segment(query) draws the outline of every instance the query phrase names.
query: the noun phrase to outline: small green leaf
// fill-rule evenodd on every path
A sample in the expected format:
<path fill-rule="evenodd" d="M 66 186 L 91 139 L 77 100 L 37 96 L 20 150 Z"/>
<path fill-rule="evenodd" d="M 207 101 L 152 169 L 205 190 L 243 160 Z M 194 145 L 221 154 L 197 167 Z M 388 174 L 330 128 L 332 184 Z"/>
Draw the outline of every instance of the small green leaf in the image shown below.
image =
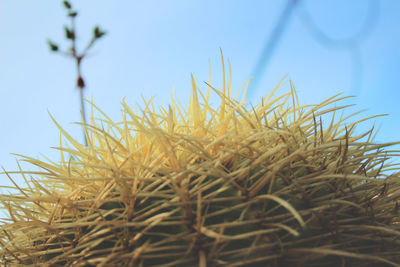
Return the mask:
<path fill-rule="evenodd" d="M 100 30 L 99 26 L 95 26 L 93 33 L 94 33 L 94 37 L 97 39 L 101 38 L 102 36 L 106 34 L 106 32 Z"/>
<path fill-rule="evenodd" d="M 63 3 L 65 8 L 67 9 L 71 9 L 72 8 L 71 4 L 67 1 L 64 1 Z"/>
<path fill-rule="evenodd" d="M 67 39 L 69 39 L 74 40 L 75 38 L 75 33 L 74 31 L 69 29 L 69 28 L 65 26 L 64 28 L 65 30 L 65 35 Z"/>
<path fill-rule="evenodd" d="M 48 42 L 50 50 L 54 52 L 58 51 L 59 47 L 58 49 L 58 45 L 57 45 L 51 41 L 49 40 Z"/>
<path fill-rule="evenodd" d="M 76 17 L 78 14 L 78 12 L 74 11 L 72 11 L 68 13 L 68 16 L 71 17 Z"/>

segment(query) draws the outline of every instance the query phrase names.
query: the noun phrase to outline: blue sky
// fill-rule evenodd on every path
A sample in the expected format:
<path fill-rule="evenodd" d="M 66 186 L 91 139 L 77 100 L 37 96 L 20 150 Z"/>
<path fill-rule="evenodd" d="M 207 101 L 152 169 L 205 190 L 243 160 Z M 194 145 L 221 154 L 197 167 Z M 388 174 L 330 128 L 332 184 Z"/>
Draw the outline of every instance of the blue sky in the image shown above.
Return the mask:
<path fill-rule="evenodd" d="M 100 24 L 109 34 L 97 43 L 83 65 L 83 73 L 87 83 L 86 97 L 93 97 L 96 104 L 117 122 L 120 118 L 121 101 L 124 96 L 131 107 L 140 102 L 141 95 L 148 99 L 154 95 L 156 104 L 167 103 L 173 87 L 177 99 L 183 103 L 188 103 L 190 91 L 190 73 L 194 74 L 199 81 L 208 80 L 208 65 L 210 61 L 216 88 L 220 85 L 221 67 L 219 49 L 222 48 L 225 57 L 231 60 L 233 75 L 233 87 L 238 88 L 253 75 L 256 63 L 287 1 L 271 1 L 207 0 L 197 1 L 175 0 L 119 1 L 88 0 L 70 2 L 80 11 L 77 19 L 79 44 L 83 46 L 87 41 L 95 24 Z M 297 89 L 301 104 L 317 103 L 339 92 L 357 96 L 350 101 L 358 106 L 352 111 L 367 109 L 363 116 L 387 113 L 389 116 L 375 120 L 377 126 L 382 126 L 376 141 L 385 142 L 400 140 L 399 108 L 400 90 L 399 80 L 400 74 L 400 1 L 394 0 L 376 1 L 303 0 L 299 1 L 265 70 L 258 74 L 260 78 L 257 88 L 250 92 L 248 100 L 257 103 L 261 96 L 266 95 L 287 74 Z M 9 171 L 17 169 L 15 153 L 41 158 L 41 154 L 57 160 L 59 154 L 50 148 L 58 145 L 59 132 L 48 115 L 48 110 L 63 127 L 75 137 L 81 141 L 81 129 L 72 123 L 79 121 L 79 93 L 75 88 L 75 71 L 73 61 L 49 52 L 46 42 L 49 38 L 65 46 L 62 26 L 68 22 L 61 1 L 49 0 L 33 1 L 11 0 L 0 0 L 0 128 L 0 165 Z M 359 32 L 367 19 L 371 2 L 377 13 L 370 33 L 351 49 L 340 47 L 327 47 L 316 40 L 302 21 L 301 16 L 306 12 L 322 32 L 334 39 L 350 38 Z M 353 49 L 357 53 L 359 60 L 354 70 Z M 5 176 L 0 176 L 2 185 L 10 184 Z M 367 129 L 373 125 L 371 121 L 362 126 Z M 24 169 L 36 169 L 24 164 Z"/>

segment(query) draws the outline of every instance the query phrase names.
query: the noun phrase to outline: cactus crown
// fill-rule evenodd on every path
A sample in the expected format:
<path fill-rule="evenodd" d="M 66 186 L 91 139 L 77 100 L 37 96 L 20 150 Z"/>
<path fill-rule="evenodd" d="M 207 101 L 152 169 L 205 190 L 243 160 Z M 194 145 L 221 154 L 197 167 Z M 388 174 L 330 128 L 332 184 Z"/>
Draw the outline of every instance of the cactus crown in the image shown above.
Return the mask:
<path fill-rule="evenodd" d="M 346 97 L 334 96 L 317 105 L 301 106 L 292 84 L 289 92 L 274 98 L 274 93 L 281 87 L 281 83 L 255 107 L 238 100 L 238 95 L 231 97 L 231 73 L 226 84 L 224 64 L 222 90 L 212 88 L 210 75 L 205 94 L 201 93 L 192 75 L 192 92 L 188 108 L 182 107 L 172 99 L 171 104 L 157 112 L 151 101 L 146 102 L 141 112 L 135 112 L 123 101 L 122 122 L 115 123 L 92 102 L 92 119 L 84 126 L 88 147 L 76 141 L 53 119 L 61 133 L 59 150 L 61 154 L 60 162 L 45 162 L 24 156 L 20 157 L 41 168 L 29 180 L 24 171 L 20 171 L 26 182 L 24 189 L 16 184 L 17 194 L 0 196 L 3 207 L 9 211 L 9 221 L 1 227 L 1 255 L 4 263 L 58 266 L 69 264 L 76 266 L 107 266 L 111 264 L 127 266 L 245 266 L 263 264 L 290 266 L 296 263 L 311 263 L 318 264 L 340 262 L 358 263 L 366 260 L 394 265 L 398 259 L 399 215 L 398 207 L 399 195 L 394 192 L 400 189 L 398 174 L 384 175 L 391 165 L 385 163 L 390 152 L 380 150 L 393 144 L 373 144 L 373 129 L 361 135 L 354 135 L 354 127 L 358 122 L 344 124 L 352 116 L 336 118 L 338 111 L 348 106 L 337 104 Z M 212 90 L 220 97 L 221 103 L 216 110 L 208 103 Z M 102 115 L 101 119 L 94 119 L 94 109 Z M 68 140 L 68 145 L 63 145 L 62 136 Z"/>

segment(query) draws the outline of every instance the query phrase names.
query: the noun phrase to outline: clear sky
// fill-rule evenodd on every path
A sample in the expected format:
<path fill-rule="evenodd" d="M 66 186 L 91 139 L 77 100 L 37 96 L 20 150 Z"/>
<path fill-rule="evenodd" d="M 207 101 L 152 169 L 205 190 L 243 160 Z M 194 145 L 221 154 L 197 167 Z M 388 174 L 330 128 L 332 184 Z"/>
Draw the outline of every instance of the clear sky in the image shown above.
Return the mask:
<path fill-rule="evenodd" d="M 363 0 L 354 1 L 340 0 L 299 0 L 264 70 L 258 73 L 254 69 L 285 6 L 287 1 L 204 0 L 200 1 L 174 0 L 118 1 L 88 0 L 71 2 L 79 12 L 77 23 L 79 43 L 82 47 L 90 36 L 94 25 L 98 24 L 108 31 L 108 35 L 98 42 L 83 65 L 83 71 L 87 84 L 86 97 L 93 97 L 96 104 L 117 122 L 120 118 L 121 101 L 124 96 L 131 107 L 140 102 L 141 95 L 148 99 L 154 95 L 156 104 L 169 103 L 169 96 L 173 87 L 177 99 L 183 103 L 188 103 L 190 91 L 190 72 L 201 81 L 208 80 L 208 63 L 212 66 L 215 88 L 220 86 L 221 65 L 219 51 L 221 47 L 225 57 L 230 59 L 233 72 L 233 87 L 237 88 L 256 73 L 259 84 L 249 94 L 249 100 L 256 104 L 262 95 L 266 95 L 287 74 L 297 89 L 301 104 L 317 103 L 339 92 L 357 96 L 350 101 L 358 106 L 352 111 L 366 109 L 365 116 L 386 113 L 391 115 L 376 120 L 376 125 L 381 127 L 377 142 L 400 141 L 400 82 L 400 0 L 373 1 Z M 49 52 L 46 42 L 48 37 L 65 47 L 63 25 L 68 23 L 61 1 L 53 0 L 28 1 L 16 0 L 0 0 L 0 165 L 9 171 L 16 170 L 15 156 L 9 153 L 16 153 L 43 159 L 41 155 L 57 160 L 59 154 L 50 148 L 58 145 L 59 132 L 48 115 L 48 110 L 63 127 L 75 137 L 81 141 L 81 129 L 72 123 L 80 120 L 79 107 L 79 93 L 75 88 L 75 70 L 73 62 L 69 59 Z M 307 18 L 331 39 L 346 40 L 356 36 L 356 42 L 346 46 L 334 45 L 325 42 L 315 34 L 307 23 Z M 5 176 L 1 176 L 0 185 L 10 184 Z M 367 122 L 364 129 L 372 127 L 372 122 Z M 25 169 L 33 168 L 24 164 Z M 365 24 L 369 30 L 363 31 Z M 369 15 L 372 8 L 373 16 Z"/>

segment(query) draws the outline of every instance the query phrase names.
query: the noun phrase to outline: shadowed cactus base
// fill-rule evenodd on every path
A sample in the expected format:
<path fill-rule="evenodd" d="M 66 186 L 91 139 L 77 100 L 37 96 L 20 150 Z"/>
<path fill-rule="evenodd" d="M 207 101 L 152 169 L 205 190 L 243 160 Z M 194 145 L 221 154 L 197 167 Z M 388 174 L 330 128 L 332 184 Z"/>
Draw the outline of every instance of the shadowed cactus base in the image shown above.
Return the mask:
<path fill-rule="evenodd" d="M 40 167 L 41 171 L 30 174 L 20 171 L 27 183 L 23 188 L 15 184 L 16 194 L 4 194 L 0 196 L 3 206 L 9 213 L 9 219 L 1 227 L 1 260 L 4 266 L 207 266 L 400 266 L 399 170 L 387 163 L 387 159 L 398 159 L 395 151 L 388 150 L 393 144 L 373 144 L 373 130 L 357 136 L 353 127 L 359 122 L 350 122 L 336 113 L 344 107 L 339 104 L 345 97 L 335 96 L 317 105 L 300 106 L 293 88 L 287 93 L 277 97 L 272 97 L 279 86 L 256 106 L 250 107 L 230 96 L 231 76 L 219 91 L 209 85 L 205 94 L 201 93 L 192 78 L 192 94 L 187 110 L 172 100 L 171 105 L 156 112 L 151 102 L 146 103 L 141 113 L 133 111 L 123 102 L 122 122 L 114 123 L 92 103 L 92 121 L 85 126 L 88 146 L 81 145 L 73 139 L 57 124 L 68 145 L 60 143 L 61 161 L 57 163 L 22 157 L 27 161 Z M 221 103 L 217 109 L 210 107 L 209 100 L 211 90 L 219 95 Z M 93 119 L 93 110 L 98 110 L 104 117 L 100 120 Z"/>

